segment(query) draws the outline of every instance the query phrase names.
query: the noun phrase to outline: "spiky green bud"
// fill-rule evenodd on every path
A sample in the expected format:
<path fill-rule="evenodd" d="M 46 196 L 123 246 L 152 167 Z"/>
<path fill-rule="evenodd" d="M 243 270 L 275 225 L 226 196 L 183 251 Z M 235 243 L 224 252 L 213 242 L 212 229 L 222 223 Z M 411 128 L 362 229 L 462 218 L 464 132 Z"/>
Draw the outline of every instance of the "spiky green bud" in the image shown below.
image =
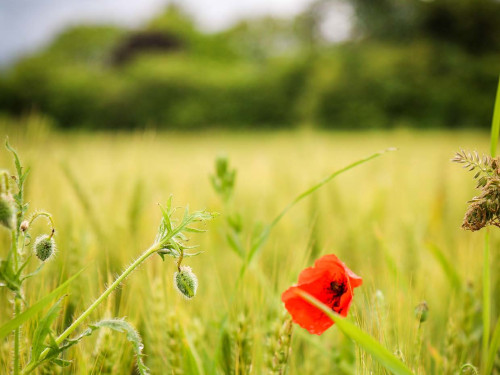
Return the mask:
<path fill-rule="evenodd" d="M 49 259 L 56 251 L 56 245 L 53 237 L 46 235 L 42 235 L 37 238 L 34 244 L 34 253 L 41 261 L 45 261 Z"/>
<path fill-rule="evenodd" d="M 9 229 L 13 229 L 16 221 L 16 212 L 14 202 L 11 195 L 4 194 L 0 194 L 0 224 L 4 226 Z"/>
<path fill-rule="evenodd" d="M 426 301 L 423 301 L 415 307 L 415 316 L 420 323 L 422 323 L 426 321 L 428 317 L 428 313 L 429 309 L 428 305 Z"/>
<path fill-rule="evenodd" d="M 174 284 L 176 288 L 185 298 L 190 299 L 196 294 L 197 287 L 198 285 L 198 281 L 196 275 L 192 271 L 191 267 L 187 266 L 181 266 L 179 271 L 174 273 Z"/>

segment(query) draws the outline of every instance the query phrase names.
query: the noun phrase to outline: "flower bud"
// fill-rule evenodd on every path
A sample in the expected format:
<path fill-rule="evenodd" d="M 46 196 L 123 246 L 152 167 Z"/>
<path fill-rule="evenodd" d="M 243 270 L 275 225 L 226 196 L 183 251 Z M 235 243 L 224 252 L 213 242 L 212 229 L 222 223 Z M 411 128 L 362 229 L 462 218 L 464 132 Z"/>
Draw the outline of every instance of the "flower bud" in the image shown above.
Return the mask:
<path fill-rule="evenodd" d="M 197 287 L 198 285 L 198 281 L 196 275 L 192 271 L 191 267 L 187 266 L 181 266 L 179 271 L 174 273 L 174 284 L 176 288 L 185 298 L 190 299 L 196 294 Z"/>
<path fill-rule="evenodd" d="M 23 233 L 24 232 L 29 228 L 29 222 L 26 220 L 25 220 L 21 223 L 20 228 L 20 229 Z"/>
<path fill-rule="evenodd" d="M 4 226 L 9 229 L 13 229 L 16 221 L 16 212 L 14 202 L 11 195 L 4 194 L 0 194 L 0 224 Z"/>
<path fill-rule="evenodd" d="M 428 313 L 429 309 L 426 301 L 423 301 L 415 307 L 415 316 L 420 323 L 422 323 L 426 321 L 428 317 Z"/>
<path fill-rule="evenodd" d="M 54 239 L 48 235 L 44 235 L 37 237 L 37 238 L 34 244 L 34 253 L 41 261 L 45 261 L 49 259 L 56 251 L 56 247 Z"/>

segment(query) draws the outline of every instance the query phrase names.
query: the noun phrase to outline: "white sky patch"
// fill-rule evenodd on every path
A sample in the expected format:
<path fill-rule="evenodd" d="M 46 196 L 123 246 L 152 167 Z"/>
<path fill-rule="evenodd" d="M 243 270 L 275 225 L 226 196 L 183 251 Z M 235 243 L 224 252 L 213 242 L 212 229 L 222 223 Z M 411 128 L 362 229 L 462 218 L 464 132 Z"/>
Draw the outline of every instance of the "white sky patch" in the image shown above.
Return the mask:
<path fill-rule="evenodd" d="M 352 28 L 352 20 L 354 16 L 354 10 L 347 3 L 336 2 L 326 9 L 323 22 L 321 26 L 321 31 L 323 35 L 328 41 L 335 42 L 340 42 L 346 40 L 351 36 Z"/>

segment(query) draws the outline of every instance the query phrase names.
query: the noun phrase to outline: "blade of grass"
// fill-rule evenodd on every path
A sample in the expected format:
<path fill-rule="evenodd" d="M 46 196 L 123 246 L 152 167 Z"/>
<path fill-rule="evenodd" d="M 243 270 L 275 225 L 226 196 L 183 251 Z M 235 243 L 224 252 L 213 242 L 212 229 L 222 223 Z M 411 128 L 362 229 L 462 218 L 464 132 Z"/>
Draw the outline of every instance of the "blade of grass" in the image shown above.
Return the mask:
<path fill-rule="evenodd" d="M 493 368 L 495 361 L 496 356 L 500 347 L 500 318 L 498 318 L 497 321 L 492 339 L 490 343 L 485 369 L 485 374 L 489 374 L 493 372 Z"/>
<path fill-rule="evenodd" d="M 458 291 L 462 288 L 462 283 L 459 275 L 456 269 L 445 255 L 441 250 L 441 249 L 434 244 L 428 243 L 426 247 L 431 253 L 440 265 L 453 288 Z"/>
<path fill-rule="evenodd" d="M 399 375 L 413 375 L 410 369 L 388 350 L 384 347 L 371 336 L 346 319 L 335 313 L 317 299 L 306 292 L 299 289 L 295 292 L 302 298 L 325 313 L 337 326 L 344 334 L 353 340 L 362 348 L 373 356 L 381 365 L 394 374 Z"/>
<path fill-rule="evenodd" d="M 490 266 L 490 257 L 489 234 L 488 228 L 485 232 L 485 240 L 483 258 L 483 321 L 483 333 L 481 362 L 483 374 L 487 374 L 486 369 L 488 354 L 491 312 L 491 301 Z M 490 152 L 492 157 L 496 156 L 497 147 L 500 129 L 500 77 L 499 80 L 493 114 L 490 142 Z"/>
<path fill-rule="evenodd" d="M 299 195 L 286 206 L 274 219 L 270 224 L 265 227 L 261 234 L 252 246 L 240 273 L 243 274 L 247 267 L 266 241 L 271 231 L 288 211 L 303 199 L 310 195 L 339 175 L 345 172 L 382 155 L 387 152 L 398 150 L 395 148 L 389 148 L 375 153 L 367 157 L 354 162 L 341 169 L 334 172 Z"/>
<path fill-rule="evenodd" d="M 63 294 L 72 281 L 73 281 L 87 268 L 85 267 L 54 290 L 50 293 L 41 299 L 29 308 L 22 313 L 17 316 L 0 327 L 0 340 L 1 340 L 11 333 L 14 330 L 22 325 L 26 321 L 34 316 L 39 312 L 53 300 Z"/>
<path fill-rule="evenodd" d="M 498 141 L 500 129 L 500 76 L 498 85 L 496 97 L 493 114 L 491 131 L 490 146 L 490 153 L 492 157 L 495 157 L 496 155 Z"/>

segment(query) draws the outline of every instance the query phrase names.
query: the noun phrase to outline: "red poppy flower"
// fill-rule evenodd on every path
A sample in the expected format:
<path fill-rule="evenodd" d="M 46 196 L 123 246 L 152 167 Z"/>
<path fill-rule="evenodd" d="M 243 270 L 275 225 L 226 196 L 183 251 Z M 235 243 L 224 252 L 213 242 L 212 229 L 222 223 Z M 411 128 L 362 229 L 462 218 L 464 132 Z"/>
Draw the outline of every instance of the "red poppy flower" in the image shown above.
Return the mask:
<path fill-rule="evenodd" d="M 314 267 L 310 267 L 305 269 L 300 273 L 298 283 L 285 291 L 281 296 L 286 308 L 291 315 L 293 321 L 309 331 L 310 333 L 320 335 L 334 323 L 326 314 L 306 301 L 297 294 L 295 290 L 300 289 L 310 294 L 342 316 L 346 316 L 353 297 L 353 289 L 362 284 L 362 278 L 353 273 L 349 268 L 334 255 L 330 254 L 322 257 L 316 261 Z"/>

